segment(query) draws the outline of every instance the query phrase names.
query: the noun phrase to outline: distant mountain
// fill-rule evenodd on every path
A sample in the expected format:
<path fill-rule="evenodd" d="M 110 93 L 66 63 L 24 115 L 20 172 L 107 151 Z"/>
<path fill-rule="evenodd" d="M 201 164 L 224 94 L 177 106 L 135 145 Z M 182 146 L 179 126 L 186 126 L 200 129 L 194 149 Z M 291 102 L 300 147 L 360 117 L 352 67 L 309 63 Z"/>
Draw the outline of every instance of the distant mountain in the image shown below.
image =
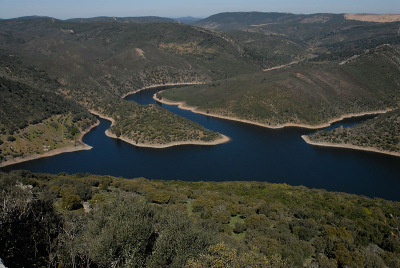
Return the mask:
<path fill-rule="evenodd" d="M 390 23 L 379 23 L 371 21 L 361 21 L 356 19 L 358 18 L 347 14 L 324 14 L 326 13 L 305 15 L 301 14 L 279 13 L 245 12 L 230 12 L 217 14 L 195 23 L 194 25 L 200 27 L 213 30 L 223 31 L 244 41 L 244 45 L 253 51 L 252 54 L 263 55 L 264 48 L 269 47 L 262 43 L 262 39 L 275 37 L 275 38 L 284 40 L 289 43 L 293 42 L 302 46 L 308 47 L 313 54 L 323 54 L 331 60 L 339 57 L 344 58 L 357 54 L 363 53 L 365 49 L 370 49 L 385 44 L 398 44 L 400 40 L 398 33 L 400 22 L 395 21 L 396 17 L 388 17 L 386 21 L 394 21 Z M 325 53 L 327 48 L 330 53 Z M 363 17 L 359 19 L 368 19 Z"/>
<path fill-rule="evenodd" d="M 344 15 L 342 14 L 316 14 L 308 15 L 285 13 L 267 12 L 269 13 L 259 12 L 227 12 L 213 15 L 207 18 L 197 22 L 194 25 L 205 28 L 217 30 L 226 31 L 237 29 L 242 30 L 252 27 L 264 26 L 272 24 L 288 24 L 293 23 L 302 24 L 317 23 L 319 24 L 332 23 L 345 20 Z"/>
<path fill-rule="evenodd" d="M 176 18 L 174 19 L 178 21 L 181 23 L 189 25 L 192 25 L 197 22 L 204 19 L 205 18 L 197 18 L 189 16 L 188 17 L 184 17 Z"/>
<path fill-rule="evenodd" d="M 67 20 L 67 21 L 72 22 L 108 22 L 106 21 L 112 22 L 112 21 L 124 23 L 141 23 L 162 22 L 170 22 L 174 23 L 178 22 L 174 19 L 161 17 L 152 16 L 138 17 L 110 17 L 100 16 L 102 17 L 84 18 L 75 18 Z"/>
<path fill-rule="evenodd" d="M 24 20 L 39 19 L 50 18 L 52 17 L 44 16 L 33 15 L 31 16 L 24 16 L 16 18 L 17 19 Z"/>

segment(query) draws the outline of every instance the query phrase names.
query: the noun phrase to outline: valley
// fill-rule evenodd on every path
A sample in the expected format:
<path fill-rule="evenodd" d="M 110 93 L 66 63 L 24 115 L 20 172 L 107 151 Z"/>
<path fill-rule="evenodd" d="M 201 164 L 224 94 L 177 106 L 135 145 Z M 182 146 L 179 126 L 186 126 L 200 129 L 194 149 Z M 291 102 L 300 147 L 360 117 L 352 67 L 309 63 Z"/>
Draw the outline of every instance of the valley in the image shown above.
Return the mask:
<path fill-rule="evenodd" d="M 397 15 L 254 12 L 225 12 L 203 18 L 179 17 L 78 16 L 63 20 L 45 16 L 29 16 L 0 20 L 0 245 L 0 266 L 13 267 L 231 267 L 295 268 L 400 267 L 400 214 L 400 22 Z"/>

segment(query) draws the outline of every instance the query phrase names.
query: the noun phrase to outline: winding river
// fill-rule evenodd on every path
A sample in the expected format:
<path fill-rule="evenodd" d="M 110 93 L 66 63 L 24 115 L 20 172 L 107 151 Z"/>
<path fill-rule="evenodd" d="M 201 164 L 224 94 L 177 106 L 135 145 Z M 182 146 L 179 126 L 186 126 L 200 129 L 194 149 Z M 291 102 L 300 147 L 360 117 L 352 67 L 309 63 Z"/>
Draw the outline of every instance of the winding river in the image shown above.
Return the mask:
<path fill-rule="evenodd" d="M 264 181 L 294 185 L 303 185 L 310 188 L 319 188 L 400 201 L 400 157 L 368 152 L 337 148 L 315 147 L 307 144 L 302 140 L 301 135 L 312 133 L 316 130 L 290 127 L 281 129 L 269 129 L 248 124 L 209 117 L 183 110 L 171 105 L 158 104 L 174 113 L 199 123 L 207 128 L 229 136 L 232 140 L 228 143 L 212 146 L 183 145 L 161 149 L 141 148 L 130 145 L 122 141 L 109 138 L 103 133 L 110 127 L 110 122 L 102 119 L 100 125 L 84 136 L 83 143 L 93 146 L 93 150 L 68 153 L 21 163 L 2 168 L 2 172 L 17 169 L 26 169 L 34 172 L 57 173 L 62 172 L 73 173 L 77 172 L 118 176 L 129 178 L 142 177 L 153 179 L 194 181 Z M 141 91 L 125 98 L 143 104 L 157 103 L 151 97 L 161 88 L 154 88 Z M 339 126 L 348 127 L 372 116 L 345 120 L 331 125 L 328 130 Z"/>

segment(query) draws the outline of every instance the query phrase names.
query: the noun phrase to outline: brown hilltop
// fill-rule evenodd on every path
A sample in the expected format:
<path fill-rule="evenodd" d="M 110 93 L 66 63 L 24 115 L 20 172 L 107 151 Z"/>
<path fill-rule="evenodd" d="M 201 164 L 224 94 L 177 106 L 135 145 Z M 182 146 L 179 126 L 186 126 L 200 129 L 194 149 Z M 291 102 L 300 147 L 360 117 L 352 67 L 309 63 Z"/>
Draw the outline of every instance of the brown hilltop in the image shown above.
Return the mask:
<path fill-rule="evenodd" d="M 345 14 L 345 18 L 348 20 L 353 20 L 371 22 L 377 22 L 381 23 L 394 22 L 400 21 L 400 14 L 353 14 Z"/>

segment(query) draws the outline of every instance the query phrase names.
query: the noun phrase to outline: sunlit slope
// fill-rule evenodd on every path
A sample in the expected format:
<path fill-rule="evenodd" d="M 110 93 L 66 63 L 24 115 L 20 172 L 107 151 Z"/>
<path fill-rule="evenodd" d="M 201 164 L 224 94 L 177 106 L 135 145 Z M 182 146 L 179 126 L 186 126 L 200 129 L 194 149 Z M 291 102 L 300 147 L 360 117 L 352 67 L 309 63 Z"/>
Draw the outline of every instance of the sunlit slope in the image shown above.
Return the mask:
<path fill-rule="evenodd" d="M 71 100 L 67 100 L 56 94 L 28 86 L 28 85 L 0 77 L 0 98 L 1 102 L 0 109 L 0 162 L 16 157 L 42 153 L 48 150 L 47 146 L 53 149 L 74 145 L 81 131 L 84 131 L 96 122 L 96 119 L 82 107 Z"/>
<path fill-rule="evenodd" d="M 246 63 L 242 56 L 243 50 L 235 43 L 223 34 L 175 23 L 151 23 L 143 24 L 131 23 L 127 24 L 107 22 L 80 23 L 71 21 L 60 21 L 49 19 L 38 19 L 34 20 L 8 20 L 0 22 L 0 43 L 2 48 L 13 54 L 23 57 L 24 64 L 42 68 L 49 72 L 50 77 L 54 77 L 64 84 L 87 84 L 94 88 L 94 84 L 112 90 L 117 94 L 122 95 L 131 90 L 158 83 L 201 82 L 219 79 L 256 70 L 256 66 Z"/>
<path fill-rule="evenodd" d="M 301 14 L 279 13 L 245 12 L 229 12 L 214 15 L 198 22 L 195 25 L 209 29 L 218 30 L 230 33 L 230 31 L 237 30 L 253 33 L 258 33 L 267 36 L 271 36 L 280 37 L 291 40 L 298 44 L 305 43 L 309 53 L 319 56 L 323 59 L 338 60 L 357 54 L 361 54 L 366 49 L 370 49 L 383 44 L 400 44 L 400 38 L 398 34 L 400 22 L 382 23 L 347 20 L 343 14 L 313 14 L 305 15 Z"/>
<path fill-rule="evenodd" d="M 47 17 L 33 20 L 8 20 L 0 22 L 0 60 L 1 64 L 0 75 L 38 87 L 43 87 L 66 98 L 74 100 L 86 108 L 97 112 L 114 120 L 116 125 L 110 130 L 115 135 L 127 138 L 135 138 L 135 144 L 145 144 L 158 145 L 178 141 L 211 141 L 221 136 L 187 120 L 156 106 L 147 107 L 121 100 L 121 96 L 129 92 L 148 86 L 167 83 L 199 83 L 210 81 L 216 77 L 226 77 L 234 74 L 257 70 L 254 66 L 247 64 L 240 56 L 241 50 L 221 34 L 215 34 L 202 29 L 172 23 L 134 24 L 113 23 L 105 22 L 86 23 L 58 21 Z M 224 69 L 220 66 L 231 66 Z"/>
<path fill-rule="evenodd" d="M 198 110 L 212 114 L 247 120 L 272 126 L 287 124 L 304 124 L 314 126 L 328 122 L 342 116 L 352 113 L 360 113 L 381 110 L 398 107 L 400 98 L 400 90 L 399 86 L 400 76 L 400 53 L 389 46 L 382 46 L 344 64 L 300 64 L 290 68 L 239 76 L 205 85 L 200 85 L 166 91 L 161 94 L 162 98 L 174 101 L 186 101 L 187 105 L 197 107 Z"/>

